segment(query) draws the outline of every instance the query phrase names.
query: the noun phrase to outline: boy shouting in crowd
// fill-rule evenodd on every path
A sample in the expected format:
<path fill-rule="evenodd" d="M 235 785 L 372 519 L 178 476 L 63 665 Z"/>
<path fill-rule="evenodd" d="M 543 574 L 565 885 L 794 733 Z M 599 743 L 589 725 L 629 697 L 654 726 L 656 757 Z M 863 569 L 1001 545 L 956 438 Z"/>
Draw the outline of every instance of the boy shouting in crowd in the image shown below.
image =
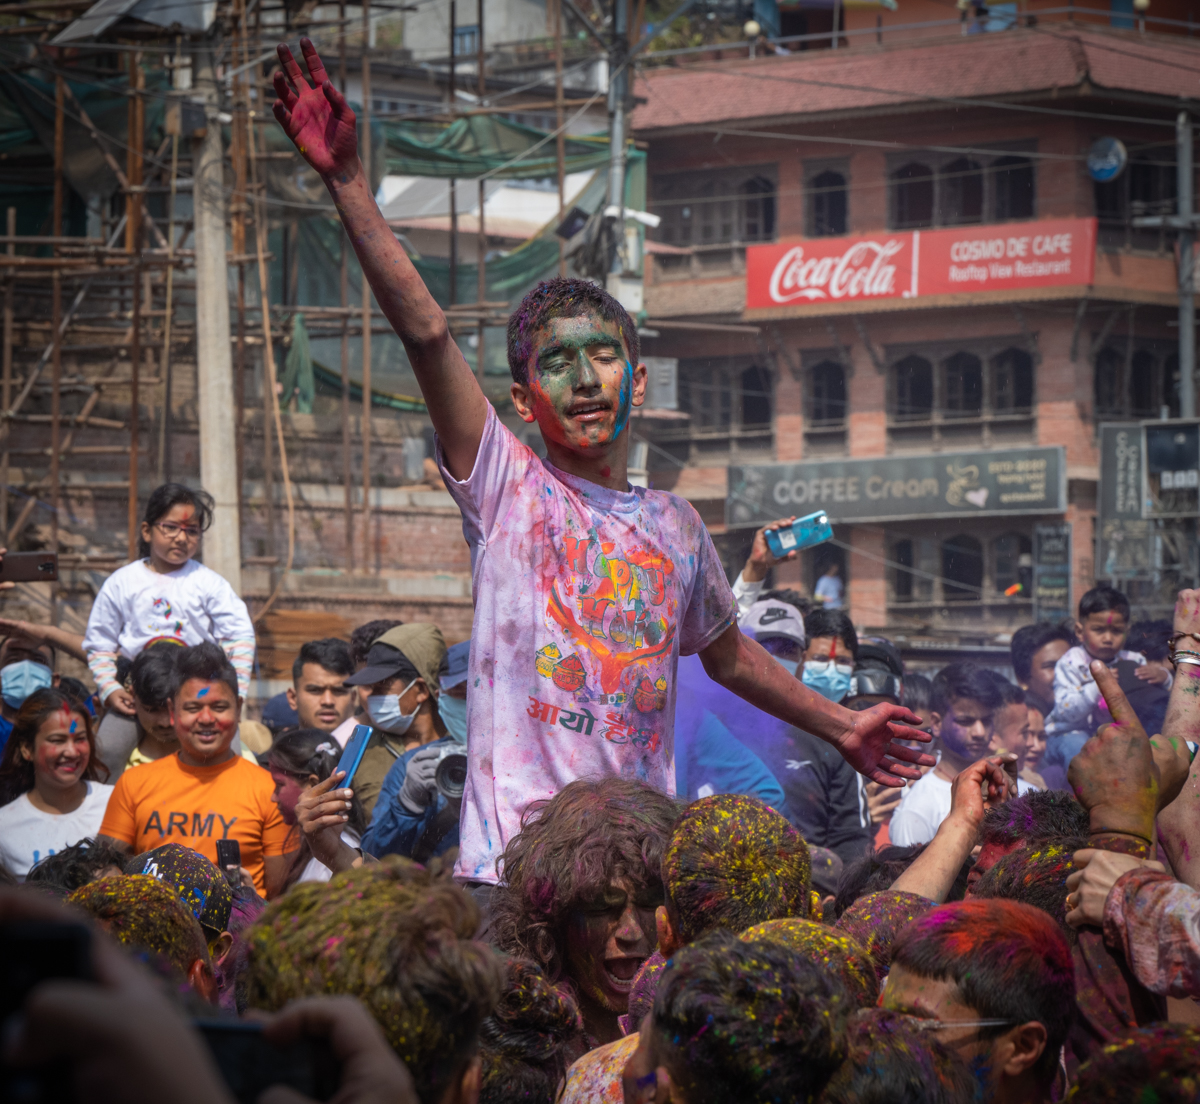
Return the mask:
<path fill-rule="evenodd" d="M 543 433 L 548 459 L 541 460 L 502 425 L 453 339 L 444 316 L 381 215 L 357 152 L 355 115 L 330 82 L 311 41 L 300 40 L 312 87 L 286 46 L 278 47 L 285 74 L 275 73 L 275 117 L 328 188 L 377 301 L 404 345 L 438 435 L 438 465 L 464 516 L 464 534 L 471 548 L 475 613 L 468 681 L 469 773 L 463 800 L 457 879 L 489 886 L 497 881 L 496 863 L 530 802 L 551 797 L 573 778 L 615 775 L 634 777 L 673 794 L 673 724 L 678 655 L 699 653 L 709 675 L 760 708 L 833 744 L 854 767 L 885 785 L 920 776 L 914 763 L 933 761 L 898 740 L 930 738 L 900 722 L 917 719 L 897 705 L 853 713 L 814 694 L 738 630 L 733 596 L 710 538 L 694 508 L 670 494 L 630 487 L 627 478 L 630 412 L 643 401 L 647 381 L 635 326 L 621 305 L 589 281 L 559 279 L 542 283 L 527 296 L 509 320 L 507 346 L 515 411 Z"/>

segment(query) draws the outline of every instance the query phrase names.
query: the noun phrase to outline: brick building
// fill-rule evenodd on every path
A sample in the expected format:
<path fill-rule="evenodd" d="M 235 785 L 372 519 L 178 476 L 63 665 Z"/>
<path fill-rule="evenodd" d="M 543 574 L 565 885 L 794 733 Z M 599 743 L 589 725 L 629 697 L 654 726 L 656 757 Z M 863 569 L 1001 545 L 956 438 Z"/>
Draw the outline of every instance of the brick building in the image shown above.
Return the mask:
<path fill-rule="evenodd" d="M 646 420 L 652 482 L 691 498 L 716 534 L 732 572 L 744 555 L 756 520 L 828 509 L 837 540 L 776 571 L 778 580 L 811 586 L 831 558 L 841 563 L 854 622 L 904 638 L 992 642 L 1031 619 L 1035 536 L 1062 552 L 1063 525 L 1070 543 L 1071 602 L 1092 584 L 1100 422 L 1178 415 L 1177 278 L 1172 234 L 1133 227 L 1135 216 L 1175 213 L 1175 114 L 1190 107 L 1200 47 L 1189 39 L 1057 23 L 990 34 L 946 37 L 737 60 L 707 60 L 647 71 L 637 82 L 636 136 L 649 145 L 650 209 L 663 218 L 649 251 L 645 354 L 678 359 L 679 406 L 687 421 Z M 1097 185 L 1087 171 L 1087 150 L 1105 136 L 1123 141 L 1129 163 L 1113 182 Z"/>

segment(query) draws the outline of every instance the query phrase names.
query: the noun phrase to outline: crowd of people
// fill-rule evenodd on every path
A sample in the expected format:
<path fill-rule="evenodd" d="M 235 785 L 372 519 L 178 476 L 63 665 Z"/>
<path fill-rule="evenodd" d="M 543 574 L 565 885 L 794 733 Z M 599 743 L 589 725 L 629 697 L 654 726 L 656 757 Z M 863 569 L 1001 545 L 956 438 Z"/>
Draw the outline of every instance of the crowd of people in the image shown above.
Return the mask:
<path fill-rule="evenodd" d="M 275 116 L 328 186 L 380 306 L 403 339 L 438 435 L 438 463 L 471 549 L 475 614 L 471 638 L 449 647 L 435 624 L 378 620 L 299 648 L 289 689 L 253 719 L 243 715 L 254 662 L 254 625 L 241 598 L 196 559 L 213 507 L 203 491 L 167 483 L 148 498 L 140 557 L 104 583 L 84 634 L 0 620 L 0 920 L 10 958 L 0 1078 L 12 1099 L 470 1104 L 1018 1104 L 1200 1100 L 1200 786 L 1191 769 L 1200 723 L 1200 591 L 1181 591 L 1172 622 L 1132 623 L 1128 598 L 1103 583 L 1085 593 L 1072 624 L 1030 624 L 1012 635 L 1011 671 L 964 660 L 925 674 L 907 670 L 893 642 L 857 633 L 835 571 L 813 593 L 766 587 L 776 560 L 762 531 L 731 585 L 698 514 L 681 498 L 628 485 L 628 419 L 647 385 L 633 321 L 605 291 L 583 280 L 548 280 L 529 294 L 508 323 L 513 407 L 546 441 L 541 459 L 500 422 L 376 204 L 357 159 L 355 117 L 303 39 L 307 77 L 284 46 Z M 95 689 L 55 671 L 60 651 L 87 661 Z M 341 767 L 362 726 L 369 732 L 352 775 Z"/>

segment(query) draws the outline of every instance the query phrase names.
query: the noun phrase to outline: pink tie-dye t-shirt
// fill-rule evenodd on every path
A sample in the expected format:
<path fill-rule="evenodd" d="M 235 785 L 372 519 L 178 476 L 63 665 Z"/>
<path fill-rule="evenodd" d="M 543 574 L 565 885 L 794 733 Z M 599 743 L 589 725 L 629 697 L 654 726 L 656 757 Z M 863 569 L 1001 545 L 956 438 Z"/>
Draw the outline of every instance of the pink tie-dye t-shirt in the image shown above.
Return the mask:
<path fill-rule="evenodd" d="M 438 456 L 448 488 L 463 512 L 465 536 L 471 548 L 475 610 L 468 680 L 468 775 L 460 825 L 461 844 L 455 875 L 462 880 L 496 882 L 496 861 L 519 828 L 522 814 L 532 801 L 549 798 L 574 779 L 619 775 L 639 779 L 665 792 L 674 794 L 673 727 L 677 657 L 703 650 L 736 621 L 734 598 L 712 541 L 694 507 L 670 493 L 636 488 L 618 492 L 561 472 L 520 443 L 490 408 L 474 470 L 465 482 L 453 479 Z"/>

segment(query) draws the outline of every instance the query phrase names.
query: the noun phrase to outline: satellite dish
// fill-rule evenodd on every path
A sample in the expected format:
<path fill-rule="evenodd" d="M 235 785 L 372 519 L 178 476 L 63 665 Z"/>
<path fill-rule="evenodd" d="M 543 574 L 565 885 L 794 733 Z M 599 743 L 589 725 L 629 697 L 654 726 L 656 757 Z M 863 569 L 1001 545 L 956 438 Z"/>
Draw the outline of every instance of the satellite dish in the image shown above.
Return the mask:
<path fill-rule="evenodd" d="M 1126 148 L 1119 139 L 1108 137 L 1098 139 L 1091 145 L 1087 157 L 1087 168 L 1093 180 L 1102 183 L 1111 181 L 1118 177 L 1125 167 L 1128 159 Z"/>

